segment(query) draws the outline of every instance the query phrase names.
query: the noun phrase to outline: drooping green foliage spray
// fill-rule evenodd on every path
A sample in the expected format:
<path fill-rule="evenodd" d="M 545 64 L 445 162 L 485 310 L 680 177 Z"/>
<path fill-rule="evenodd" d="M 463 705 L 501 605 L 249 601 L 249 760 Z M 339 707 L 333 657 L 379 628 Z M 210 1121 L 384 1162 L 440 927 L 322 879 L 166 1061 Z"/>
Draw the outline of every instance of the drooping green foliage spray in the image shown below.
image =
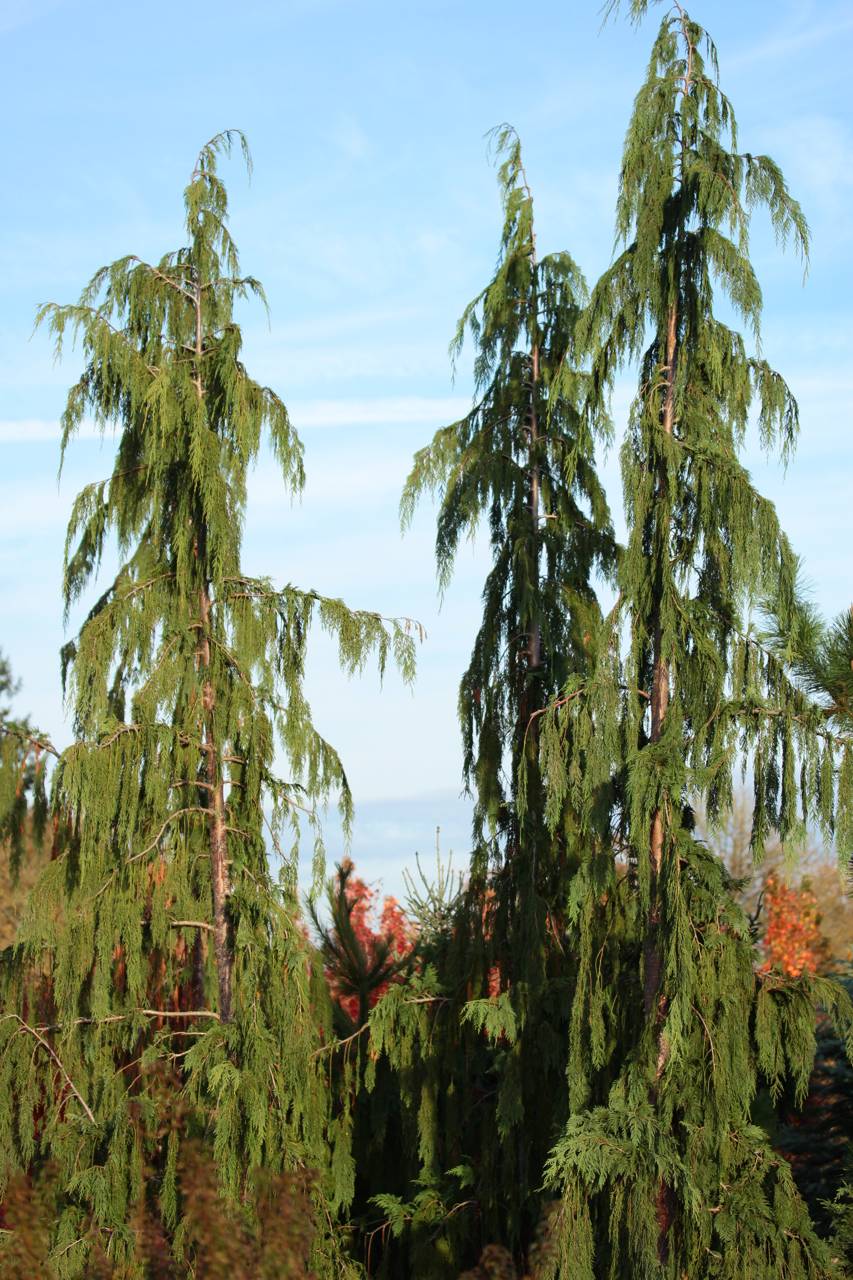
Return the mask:
<path fill-rule="evenodd" d="M 807 250 L 806 221 L 771 159 L 738 152 L 734 111 L 719 86 L 714 45 L 678 4 L 662 22 L 626 137 L 617 213 L 617 234 L 625 247 L 593 292 L 585 321 L 596 387 L 609 383 L 628 360 L 640 361 L 640 379 L 621 456 L 629 535 L 619 572 L 620 593 L 612 633 L 601 632 L 591 677 L 569 689 L 542 721 L 540 744 L 552 823 L 568 800 L 579 814 L 592 813 L 603 788 L 613 789 L 614 858 L 582 866 L 572 890 L 572 942 L 583 978 L 577 993 L 599 1035 L 570 1045 L 571 1117 L 549 1163 L 548 1182 L 563 1194 L 559 1234 L 563 1273 L 578 1277 L 813 1277 L 831 1274 L 829 1252 L 817 1238 L 789 1171 L 749 1113 L 760 1083 L 805 1091 L 814 1050 L 814 1004 L 821 1001 L 849 1027 L 850 1001 L 834 983 L 758 972 L 745 918 L 733 899 L 723 866 L 693 834 L 691 805 L 701 801 L 712 821 L 731 810 L 733 769 L 748 760 L 755 786 L 753 841 L 758 853 L 771 826 L 787 841 L 800 837 L 806 822 L 817 824 L 847 857 L 851 842 L 850 746 L 830 704 L 810 695 L 794 667 L 755 626 L 754 606 L 769 596 L 784 633 L 795 624 L 796 562 L 771 504 L 758 493 L 738 457 L 752 413 L 764 445 L 791 452 L 798 427 L 797 406 L 786 384 L 713 309 L 719 291 L 757 338 L 762 295 L 746 251 L 749 213 L 765 205 L 778 238 Z M 613 937 L 608 917 L 617 902 L 626 927 L 619 982 L 608 981 L 596 964 Z"/>
<path fill-rule="evenodd" d="M 413 641 L 403 628 L 331 600 L 246 575 L 240 562 L 247 471 L 266 435 L 291 493 L 303 484 L 302 450 L 279 396 L 251 379 L 243 365 L 234 302 L 263 292 L 255 278 L 240 275 L 217 160 L 243 136 L 226 132 L 203 147 L 185 192 L 187 245 L 152 265 L 130 255 L 97 272 L 76 306 L 45 306 L 40 314 L 61 347 L 69 332 L 82 343 L 85 367 L 69 394 L 63 421 L 63 452 L 87 414 L 119 435 L 112 473 L 79 493 L 70 518 L 65 561 L 65 606 L 70 607 L 93 580 L 109 539 L 117 541 L 120 566 L 63 656 L 76 740 L 55 762 L 51 799 L 61 846 L 33 895 L 19 945 L 4 961 L 0 1047 L 0 1169 L 3 1177 L 49 1159 L 66 1194 L 52 1244 L 59 1275 L 84 1275 L 93 1232 L 122 1275 L 143 1274 L 130 1218 L 138 1201 L 153 1200 L 180 1257 L 184 1207 L 177 1170 L 184 1136 L 204 1142 L 226 1195 L 251 1198 L 256 1171 L 316 1170 L 316 1194 L 327 1206 L 346 1201 L 352 1176 L 345 1152 L 335 1159 L 323 1073 L 315 1054 L 324 1014 L 311 1006 L 309 951 L 295 909 L 295 849 L 286 857 L 280 886 L 270 873 L 266 827 L 276 847 L 283 827 L 337 789 L 348 817 L 349 793 L 339 758 L 313 727 L 303 688 L 306 637 L 313 619 L 337 637 L 342 667 L 356 672 L 374 651 L 382 668 L 390 651 L 410 675 Z M 317 1244 L 315 1264 L 343 1274 L 325 1253 Z M 276 776 L 276 758 L 284 760 L 290 779 Z"/>
<path fill-rule="evenodd" d="M 612 574 L 616 555 L 606 503 L 592 463 L 593 437 L 588 406 L 594 394 L 583 374 L 574 372 L 576 325 L 587 296 L 583 279 L 569 253 L 538 256 L 531 197 L 518 138 L 508 126 L 495 131 L 504 222 L 496 275 L 461 316 L 451 350 L 456 356 L 469 336 L 475 344 L 475 406 L 463 419 L 446 427 L 417 455 L 401 501 L 404 524 L 424 491 L 440 495 L 436 549 L 441 588 L 448 584 L 459 542 L 483 523 L 488 528 L 493 561 L 483 592 L 483 617 L 459 692 L 465 781 L 475 800 L 471 877 L 466 892 L 438 928 L 425 927 L 420 950 L 426 986 L 413 1006 L 395 992 L 384 998 L 371 1020 L 372 1044 L 386 1053 L 402 1092 L 403 1124 L 412 1119 L 419 1163 L 408 1174 L 420 1189 L 414 1199 L 382 1195 L 376 1200 L 392 1232 L 407 1238 L 411 1251 L 388 1254 L 387 1275 L 452 1276 L 490 1240 L 520 1252 L 532 1238 L 541 1213 L 542 1163 L 565 1113 L 564 1074 L 569 971 L 560 943 L 563 910 L 576 853 L 571 816 L 567 809 L 558 832 L 546 829 L 536 783 L 538 718 L 572 673 L 584 667 L 589 636 L 601 623 L 593 583 L 595 571 Z M 517 791 L 521 758 L 528 759 L 528 808 L 522 820 Z M 564 373 L 555 397 L 555 376 Z"/>

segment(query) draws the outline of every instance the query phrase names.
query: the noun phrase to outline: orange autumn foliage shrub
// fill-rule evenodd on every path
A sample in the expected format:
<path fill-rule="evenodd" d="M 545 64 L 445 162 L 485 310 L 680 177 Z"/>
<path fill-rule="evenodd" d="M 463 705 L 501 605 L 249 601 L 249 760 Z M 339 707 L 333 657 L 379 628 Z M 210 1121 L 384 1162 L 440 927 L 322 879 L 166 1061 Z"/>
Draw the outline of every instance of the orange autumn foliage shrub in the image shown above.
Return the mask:
<path fill-rule="evenodd" d="M 766 915 L 766 925 L 762 944 L 765 955 L 764 970 L 779 968 L 788 976 L 795 977 L 805 972 L 815 973 L 827 960 L 827 943 L 822 931 L 817 899 L 806 882 L 799 888 L 789 886 L 772 874 L 766 881 L 763 904 Z"/>

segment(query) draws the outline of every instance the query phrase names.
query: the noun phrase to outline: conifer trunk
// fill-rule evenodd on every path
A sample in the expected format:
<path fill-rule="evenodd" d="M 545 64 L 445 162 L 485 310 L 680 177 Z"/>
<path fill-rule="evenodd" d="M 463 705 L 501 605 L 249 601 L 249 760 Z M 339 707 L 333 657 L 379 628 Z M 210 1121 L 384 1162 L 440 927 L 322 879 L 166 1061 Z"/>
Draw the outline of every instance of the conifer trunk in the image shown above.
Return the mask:
<path fill-rule="evenodd" d="M 227 915 L 227 902 L 230 892 L 230 883 L 223 783 L 220 774 L 214 719 L 215 707 L 215 690 L 208 675 L 204 680 L 202 698 L 204 717 L 204 743 L 207 805 L 209 812 L 209 845 L 211 870 L 214 952 L 218 983 L 220 1020 L 230 1022 L 232 998 L 232 958 Z M 210 600 L 208 588 L 203 587 L 200 597 L 202 632 L 201 649 L 201 666 L 209 673 L 210 655 L 209 622 Z"/>
<path fill-rule="evenodd" d="M 215 690 L 210 675 L 210 602 L 209 586 L 206 580 L 200 591 L 200 664 L 205 675 L 202 693 L 206 787 L 206 802 L 209 812 L 209 850 L 211 875 L 214 953 L 218 985 L 218 1010 L 221 1022 L 230 1022 L 232 1001 L 232 958 L 227 913 L 227 902 L 230 892 L 230 882 L 223 782 L 221 777 L 215 727 Z M 201 367 L 203 353 L 202 306 L 201 282 L 196 280 L 194 295 L 196 323 L 196 392 L 200 401 L 204 395 Z"/>
<path fill-rule="evenodd" d="M 536 399 L 540 373 L 540 356 L 538 340 L 532 345 L 531 362 L 530 450 L 531 458 L 531 514 L 533 529 L 533 552 L 534 598 L 538 598 L 539 528 L 539 518 L 541 479 L 538 458 L 538 445 L 539 437 Z M 537 615 L 533 620 L 529 640 L 529 668 L 532 672 L 541 666 L 541 629 L 539 619 Z M 534 279 L 536 267 L 535 247 L 533 257 Z"/>
<path fill-rule="evenodd" d="M 650 833 L 650 902 L 644 950 L 644 1010 L 647 1021 L 652 1021 L 657 1041 L 656 1081 L 660 1079 L 666 1064 L 669 1049 L 661 1026 L 666 1013 L 666 999 L 660 988 L 663 959 L 660 934 L 662 911 L 660 884 L 665 842 L 665 820 L 663 808 L 659 805 L 653 812 Z M 650 744 L 660 741 L 671 695 L 669 660 L 664 652 L 661 619 L 662 599 L 657 600 L 653 640 L 653 661 L 650 705 L 651 721 Z M 665 364 L 665 390 L 661 426 L 664 436 L 671 437 L 673 432 L 675 405 L 675 372 L 678 312 L 677 305 L 673 302 L 667 317 Z M 656 1207 L 658 1230 L 658 1258 L 665 1265 L 669 1254 L 668 1235 L 673 1213 L 673 1198 L 671 1189 L 663 1178 L 659 1186 Z M 658 480 L 658 500 L 663 505 L 666 501 L 667 477 L 665 463 L 660 469 Z M 669 540 L 668 513 L 660 544 L 666 549 Z"/>
<path fill-rule="evenodd" d="M 659 1000 L 655 1008 L 662 966 L 659 939 L 661 912 L 659 884 L 664 851 L 665 832 L 663 810 L 659 806 L 652 814 L 650 834 L 650 909 L 645 950 L 644 985 L 644 1009 L 647 1020 L 653 1017 L 656 1023 L 661 1023 L 665 1011 Z M 651 722 L 650 743 L 655 744 L 660 740 L 671 694 L 669 661 L 664 653 L 661 621 L 662 583 L 659 579 L 653 634 L 653 664 L 650 702 Z M 673 300 L 667 315 L 665 347 L 665 386 L 661 425 L 664 437 L 669 438 L 673 435 L 675 409 L 675 376 L 678 318 L 678 304 Z M 687 47 L 687 57 L 682 91 L 685 96 L 690 93 L 693 67 L 691 41 L 687 30 L 685 12 L 677 5 Z M 659 469 L 657 495 L 660 506 L 667 502 L 667 470 L 664 462 Z M 666 1062 L 667 1048 L 664 1038 L 660 1035 L 658 1049 L 657 1078 L 661 1075 Z M 669 519 L 667 505 L 666 526 L 659 543 L 665 549 L 669 544 Z M 682 126 L 681 149 L 681 181 L 684 175 L 685 140 Z"/>
<path fill-rule="evenodd" d="M 539 698 L 533 695 L 529 676 L 541 667 L 542 656 L 541 625 L 539 614 L 539 516 L 541 497 L 541 474 L 538 451 L 540 437 L 538 420 L 537 397 L 540 378 L 540 348 L 538 338 L 538 302 L 536 236 L 532 230 L 530 255 L 533 286 L 533 330 L 531 348 L 530 399 L 528 429 L 528 454 L 530 466 L 530 499 L 532 530 L 531 583 L 534 615 L 531 620 L 528 638 L 526 688 L 522 696 L 520 734 L 522 749 L 527 742 L 527 768 L 535 771 L 538 759 L 538 718 L 531 718 L 539 708 Z M 525 188 L 531 196 L 524 175 Z"/>
<path fill-rule="evenodd" d="M 645 1011 L 647 1018 L 652 1016 L 654 1002 L 660 979 L 661 959 L 656 934 L 660 919 L 659 881 L 663 857 L 664 839 L 664 819 L 662 809 L 658 806 L 652 815 L 650 841 L 650 865 L 651 873 L 649 935 L 644 985 Z M 660 617 L 661 602 L 658 600 L 653 642 L 653 667 L 650 703 L 651 719 L 650 743 L 655 744 L 660 740 L 670 698 L 670 678 L 669 663 L 664 653 Z M 677 324 L 677 306 L 673 304 L 668 315 L 666 343 L 666 386 L 661 426 L 665 436 L 671 437 L 674 424 L 675 392 L 675 367 Z M 658 485 L 658 495 L 661 500 L 665 497 L 666 476 L 662 470 Z M 662 540 L 665 546 L 668 540 L 665 536 Z"/>
<path fill-rule="evenodd" d="M 541 667 L 541 624 L 539 614 L 539 515 L 541 500 L 541 469 L 539 464 L 538 449 L 540 437 L 537 406 L 537 396 L 540 379 L 540 347 L 538 339 L 538 313 L 536 235 L 532 230 L 529 254 L 533 293 L 533 316 L 528 335 L 531 339 L 530 351 L 529 405 L 526 417 L 527 458 L 530 481 L 529 493 L 531 528 L 530 591 L 534 612 L 528 623 L 527 646 L 522 655 L 525 660 L 525 670 L 519 677 L 519 694 L 517 727 L 519 760 L 526 749 L 527 768 L 535 770 L 538 757 L 538 719 L 531 718 L 539 708 L 538 699 L 532 696 L 530 675 Z M 523 184 L 528 197 L 532 199 L 522 165 Z M 526 623 L 523 615 L 519 620 L 522 626 Z"/>

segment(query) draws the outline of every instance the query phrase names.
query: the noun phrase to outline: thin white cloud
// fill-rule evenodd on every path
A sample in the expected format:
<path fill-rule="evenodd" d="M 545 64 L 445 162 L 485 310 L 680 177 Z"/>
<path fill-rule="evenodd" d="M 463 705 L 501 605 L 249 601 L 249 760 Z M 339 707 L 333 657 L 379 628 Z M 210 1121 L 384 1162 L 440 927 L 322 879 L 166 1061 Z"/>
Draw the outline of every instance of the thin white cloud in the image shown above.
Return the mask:
<path fill-rule="evenodd" d="M 25 534 L 28 539 L 55 536 L 67 520 L 73 496 L 59 494 L 54 486 L 11 484 L 7 482 L 0 486 L 0 534 L 15 539 L 15 549 L 19 551 Z"/>
<path fill-rule="evenodd" d="M 853 15 L 848 12 L 838 13 L 821 23 L 811 22 L 761 42 L 755 41 L 748 49 L 725 59 L 725 70 L 749 68 L 760 62 L 776 60 L 782 61 L 792 56 L 800 56 L 805 48 L 819 45 L 838 38 L 853 29 Z"/>
<path fill-rule="evenodd" d="M 465 414 L 472 403 L 468 397 L 410 397 L 336 399 L 294 402 L 290 406 L 291 418 L 297 427 L 329 427 L 367 425 L 434 424 L 438 427 Z"/>
<path fill-rule="evenodd" d="M 39 444 L 47 442 L 54 442 L 60 439 L 61 431 L 58 419 L 27 418 L 21 419 L 0 420 L 0 444 Z M 77 438 L 86 439 L 99 439 L 102 433 L 92 422 L 84 421 L 76 434 Z"/>
<path fill-rule="evenodd" d="M 470 408 L 471 402 L 467 397 L 410 397 L 397 397 L 326 399 L 294 401 L 289 402 L 291 419 L 298 430 L 328 427 L 422 424 L 440 426 L 461 416 Z M 37 444 L 57 441 L 60 437 L 59 420 L 28 418 L 0 420 L 0 444 Z M 77 434 L 80 439 L 97 439 L 101 434 L 93 422 L 83 422 Z"/>
<path fill-rule="evenodd" d="M 252 369 L 258 352 L 279 357 L 283 348 L 289 350 L 295 344 L 323 342 L 353 335 L 361 337 L 366 333 L 385 333 L 422 325 L 427 312 L 415 305 L 394 305 L 339 309 L 324 309 L 318 314 L 302 315 L 297 319 L 289 321 L 271 301 L 274 330 L 265 323 L 247 322 L 243 331 L 245 353 L 252 353 L 247 362 Z"/>
<path fill-rule="evenodd" d="M 0 420 L 0 444 L 33 444 L 57 440 L 60 434 L 58 422 L 43 419 Z"/>
<path fill-rule="evenodd" d="M 361 160 L 371 151 L 371 145 L 368 136 L 355 118 L 351 116 L 347 116 L 340 119 L 332 134 L 332 140 L 345 157 L 353 161 Z"/>
<path fill-rule="evenodd" d="M 350 456 L 341 461 L 308 458 L 306 486 L 299 505 L 304 515 L 310 516 L 319 510 L 326 511 L 332 503 L 338 513 L 346 504 L 358 505 L 370 498 L 399 494 L 411 462 L 411 456 L 383 456 L 378 454 L 372 458 Z M 274 463 L 266 466 L 263 459 L 249 481 L 249 518 L 253 523 L 259 520 L 280 522 L 282 509 L 289 502 L 278 468 Z"/>
<path fill-rule="evenodd" d="M 65 0 L 3 0 L 0 4 L 0 32 L 8 33 L 42 19 L 64 4 Z"/>
<path fill-rule="evenodd" d="M 815 232 L 811 259 L 837 259 L 839 243 L 850 239 L 849 220 L 846 215 L 853 178 L 853 138 L 847 121 L 825 113 L 813 113 L 777 127 L 764 130 L 763 147 L 782 163 L 793 190 L 800 193 Z M 827 234 L 827 222 L 831 227 L 831 236 Z"/>

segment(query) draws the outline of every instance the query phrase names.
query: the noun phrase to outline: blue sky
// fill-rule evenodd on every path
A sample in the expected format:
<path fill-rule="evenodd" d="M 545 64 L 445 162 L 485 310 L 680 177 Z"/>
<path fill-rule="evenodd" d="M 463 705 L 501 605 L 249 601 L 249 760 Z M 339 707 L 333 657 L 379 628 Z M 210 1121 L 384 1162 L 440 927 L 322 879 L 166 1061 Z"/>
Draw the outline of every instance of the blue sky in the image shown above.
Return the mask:
<path fill-rule="evenodd" d="M 484 564 L 481 547 L 466 551 L 441 611 L 435 595 L 431 511 L 425 507 L 405 541 L 399 536 L 396 501 L 413 452 L 470 400 L 466 370 L 452 383 L 446 347 L 459 311 L 491 275 L 500 225 L 496 187 L 483 136 L 492 125 L 511 120 L 522 136 L 543 250 L 570 249 L 592 282 L 609 261 L 619 156 L 633 96 L 641 81 L 659 10 L 636 30 L 623 21 L 601 28 L 596 0 L 541 0 L 533 15 L 507 0 L 293 0 L 135 5 L 86 0 L 0 0 L 7 183 L 0 211 L 0 641 L 24 683 L 19 703 L 60 741 L 67 740 L 59 689 L 58 650 L 64 636 L 58 592 L 65 518 L 77 487 L 107 472 L 110 450 L 89 439 L 75 445 L 57 490 L 57 418 L 78 367 L 72 355 L 55 367 L 45 334 L 30 338 L 35 307 L 44 300 L 72 301 L 97 266 L 129 251 L 151 258 L 181 243 L 181 193 L 200 144 L 222 127 L 239 126 L 249 137 L 256 166 L 251 185 L 236 161 L 226 169 L 242 266 L 265 283 L 272 319 L 248 309 L 243 317 L 247 366 L 282 394 L 305 441 L 309 483 L 301 504 L 291 507 L 266 456 L 254 474 L 245 546 L 245 568 L 388 612 L 416 615 L 427 628 L 417 687 L 409 692 L 393 677 L 344 682 L 322 640 L 315 647 L 308 684 L 318 724 L 344 756 L 356 797 L 355 858 L 394 890 L 415 848 L 431 853 L 437 823 L 444 844 L 464 854 L 468 811 L 458 799 L 460 757 L 455 717 L 456 686 L 474 636 Z M 742 147 L 776 157 L 809 216 L 814 240 L 808 282 L 794 257 L 779 255 L 759 214 L 751 247 L 765 293 L 764 354 L 787 376 L 801 404 L 801 446 L 787 473 L 751 454 L 749 461 L 800 551 L 816 598 L 829 614 L 850 604 L 849 550 L 853 518 L 853 465 L 849 446 L 853 388 L 853 110 L 848 75 L 853 56 L 853 10 L 847 0 L 705 0 L 690 9 L 718 41 L 723 84 L 738 110 Z M 614 510 L 621 510 L 617 468 L 612 458 L 603 461 Z M 618 427 L 631 394 L 628 379 L 615 396 Z M 332 825 L 330 855 L 340 848 Z"/>

